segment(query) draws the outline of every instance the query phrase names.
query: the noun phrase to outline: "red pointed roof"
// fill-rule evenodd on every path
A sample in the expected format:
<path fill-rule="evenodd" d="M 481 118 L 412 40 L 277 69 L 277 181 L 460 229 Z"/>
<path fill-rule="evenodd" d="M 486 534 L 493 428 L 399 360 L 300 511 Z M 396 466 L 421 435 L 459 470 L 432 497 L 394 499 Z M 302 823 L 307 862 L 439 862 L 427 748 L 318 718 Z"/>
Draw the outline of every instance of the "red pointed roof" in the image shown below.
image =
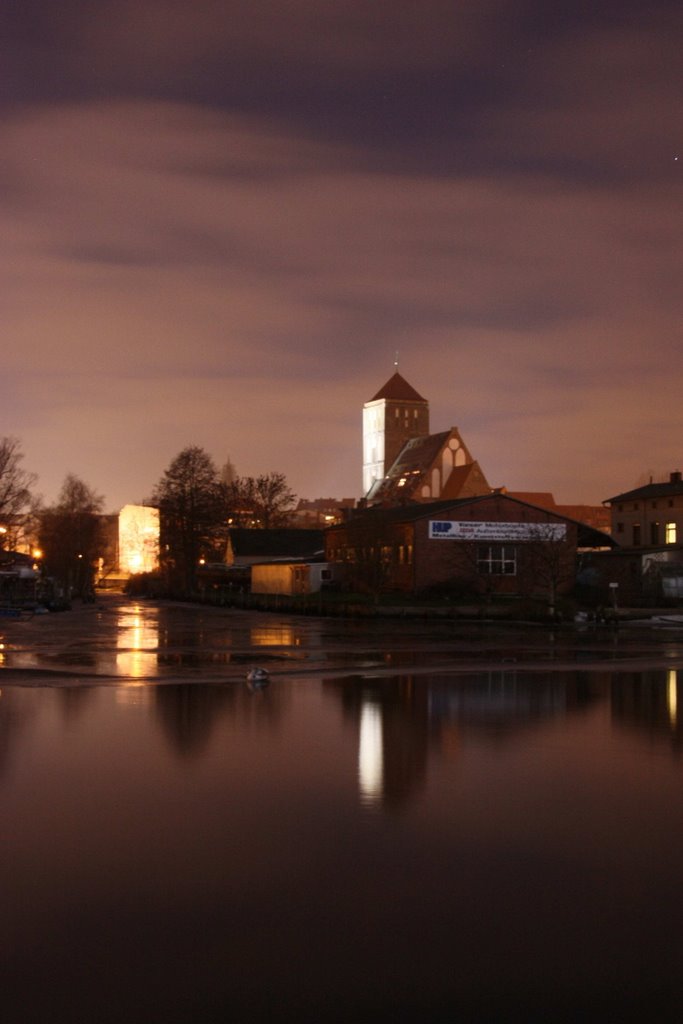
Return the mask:
<path fill-rule="evenodd" d="M 377 393 L 370 401 L 383 400 L 417 402 L 427 402 L 397 371 Z"/>

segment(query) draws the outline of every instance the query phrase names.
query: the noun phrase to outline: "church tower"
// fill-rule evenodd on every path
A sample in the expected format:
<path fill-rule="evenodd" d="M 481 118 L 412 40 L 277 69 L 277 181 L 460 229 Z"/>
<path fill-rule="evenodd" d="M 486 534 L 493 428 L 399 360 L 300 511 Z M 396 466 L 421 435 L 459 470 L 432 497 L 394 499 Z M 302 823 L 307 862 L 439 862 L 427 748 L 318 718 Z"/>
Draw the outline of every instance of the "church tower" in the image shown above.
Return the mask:
<path fill-rule="evenodd" d="M 374 483 L 383 480 L 407 441 L 429 435 L 429 404 L 397 371 L 370 401 L 366 402 L 363 408 L 363 496 L 367 495 Z"/>

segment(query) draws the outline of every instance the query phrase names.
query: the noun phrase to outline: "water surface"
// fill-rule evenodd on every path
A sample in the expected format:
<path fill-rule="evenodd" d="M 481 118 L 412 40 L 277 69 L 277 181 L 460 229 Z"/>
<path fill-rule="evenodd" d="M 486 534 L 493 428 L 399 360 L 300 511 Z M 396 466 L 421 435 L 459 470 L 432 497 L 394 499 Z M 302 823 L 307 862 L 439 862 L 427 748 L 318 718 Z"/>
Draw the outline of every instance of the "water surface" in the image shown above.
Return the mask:
<path fill-rule="evenodd" d="M 109 602 L 92 611 L 9 625 L 3 636 L 0 707 L 1 923 L 0 991 L 5 1020 L 138 1021 L 421 1020 L 678 1020 L 683 911 L 682 675 L 678 634 L 650 630 L 588 635 L 417 623 L 350 623 L 225 613 Z M 245 685 L 246 666 L 257 661 L 271 666 L 271 684 L 254 693 Z"/>

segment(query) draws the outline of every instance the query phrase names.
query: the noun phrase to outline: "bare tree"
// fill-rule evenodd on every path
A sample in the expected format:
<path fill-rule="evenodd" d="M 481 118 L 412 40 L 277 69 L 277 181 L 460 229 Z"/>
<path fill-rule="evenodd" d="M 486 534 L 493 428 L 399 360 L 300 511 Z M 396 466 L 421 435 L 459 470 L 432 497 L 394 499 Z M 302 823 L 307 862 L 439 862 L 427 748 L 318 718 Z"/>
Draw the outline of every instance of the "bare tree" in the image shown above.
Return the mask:
<path fill-rule="evenodd" d="M 74 593 L 81 596 L 89 595 L 92 589 L 95 570 L 104 540 L 104 524 L 102 513 L 104 498 L 74 474 L 68 474 L 64 481 L 56 503 L 39 513 L 39 539 L 47 571 L 61 582 L 68 594 Z"/>
<path fill-rule="evenodd" d="M 258 514 L 256 506 L 255 485 L 254 477 L 236 477 L 226 485 L 226 496 L 229 524 L 233 526 L 251 528 L 261 525 L 258 519 Z"/>
<path fill-rule="evenodd" d="M 267 529 L 285 526 L 296 504 L 297 496 L 289 487 L 285 475 L 277 471 L 255 477 L 237 477 L 228 485 L 227 494 L 230 513 L 234 525 Z"/>
<path fill-rule="evenodd" d="M 297 497 L 289 487 L 284 473 L 272 472 L 256 478 L 254 490 L 257 502 L 257 507 L 263 528 L 272 528 L 286 525 L 296 503 Z"/>
<path fill-rule="evenodd" d="M 217 560 L 223 556 L 227 537 L 227 518 L 226 489 L 219 481 L 217 469 L 209 455 L 199 446 L 188 446 L 173 459 L 154 490 L 151 503 L 160 507 L 160 560 L 172 589 L 189 595 L 194 591 L 200 559 Z"/>
<path fill-rule="evenodd" d="M 0 547 L 6 546 L 10 548 L 16 545 L 17 539 L 23 529 L 30 511 L 32 500 L 31 490 L 37 479 L 35 475 L 22 468 L 23 454 L 19 440 L 8 436 L 0 439 Z"/>
<path fill-rule="evenodd" d="M 548 601 L 548 611 L 551 618 L 555 616 L 558 595 L 564 586 L 575 581 L 576 575 L 575 547 L 568 538 L 566 524 L 550 522 L 529 525 L 529 538 L 522 545 L 526 553 L 525 563 L 525 573 L 529 590 L 544 591 Z"/>

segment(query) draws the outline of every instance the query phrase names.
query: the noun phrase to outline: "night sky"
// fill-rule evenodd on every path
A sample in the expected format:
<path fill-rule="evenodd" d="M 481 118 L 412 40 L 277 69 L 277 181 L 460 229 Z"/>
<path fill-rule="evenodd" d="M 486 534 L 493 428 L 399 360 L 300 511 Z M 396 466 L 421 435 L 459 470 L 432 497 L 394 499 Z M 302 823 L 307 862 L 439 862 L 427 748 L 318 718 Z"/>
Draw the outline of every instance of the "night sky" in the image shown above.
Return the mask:
<path fill-rule="evenodd" d="M 0 15 L 2 143 L 0 147 L 0 308 L 3 342 L 1 435 L 18 436 L 45 500 L 52 501 L 68 471 L 105 495 L 108 510 L 147 498 L 171 459 L 188 443 L 203 446 L 220 466 L 229 456 L 242 476 L 282 470 L 299 496 L 358 497 L 361 489 L 361 408 L 391 375 L 397 350 L 401 374 L 430 402 L 432 431 L 457 426 L 493 486 L 553 491 L 558 502 L 597 502 L 637 485 L 645 475 L 683 468 L 682 339 L 683 8 L 679 1 L 391 0 L 7 0 Z"/>

